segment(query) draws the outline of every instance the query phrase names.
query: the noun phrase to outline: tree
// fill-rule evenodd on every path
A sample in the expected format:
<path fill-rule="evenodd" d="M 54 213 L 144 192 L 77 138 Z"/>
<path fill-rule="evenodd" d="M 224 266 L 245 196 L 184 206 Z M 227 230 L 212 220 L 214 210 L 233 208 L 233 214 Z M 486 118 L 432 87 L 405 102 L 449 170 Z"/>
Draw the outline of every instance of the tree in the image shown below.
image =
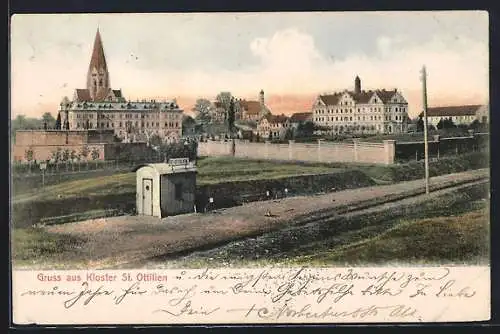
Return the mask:
<path fill-rule="evenodd" d="M 156 134 L 153 134 L 153 135 L 149 137 L 149 141 L 148 141 L 150 146 L 154 146 L 159 147 L 163 142 L 160 136 Z"/>
<path fill-rule="evenodd" d="M 311 121 L 305 121 L 307 122 L 302 122 L 298 124 L 297 129 L 297 136 L 300 137 L 311 137 L 313 134 L 315 130 L 315 124 Z"/>
<path fill-rule="evenodd" d="M 456 128 L 456 126 L 451 118 L 441 118 L 437 125 L 437 129 L 441 130 L 442 129 L 449 129 Z"/>
<path fill-rule="evenodd" d="M 43 114 L 41 120 L 42 118 L 43 123 L 47 125 L 48 128 L 52 128 L 54 127 L 56 123 L 56 119 L 54 118 L 50 112 L 47 112 Z"/>
<path fill-rule="evenodd" d="M 209 100 L 204 98 L 199 98 L 201 99 L 197 99 L 195 105 L 192 110 L 196 113 L 195 119 L 202 122 L 210 122 L 211 118 L 210 112 L 211 113 L 213 109 L 213 105 L 212 104 Z"/>
<path fill-rule="evenodd" d="M 34 156 L 34 152 L 32 148 L 30 146 L 25 152 L 25 159 L 29 162 L 33 161 Z"/>
<path fill-rule="evenodd" d="M 65 162 L 70 160 L 70 158 L 71 154 L 69 149 L 64 149 L 62 152 L 62 161 L 66 161 Z"/>
<path fill-rule="evenodd" d="M 235 113 L 235 105 L 234 98 L 231 98 L 229 105 L 228 112 L 227 122 L 228 126 L 228 130 L 231 136 L 232 136 L 234 131 Z"/>
<path fill-rule="evenodd" d="M 55 129 L 60 130 L 61 128 L 61 117 L 60 113 L 58 113 L 57 118 L 55 124 Z"/>
<path fill-rule="evenodd" d="M 292 140 L 293 138 L 293 130 L 290 128 L 288 128 L 284 133 L 284 138 L 282 139 L 287 140 Z"/>
<path fill-rule="evenodd" d="M 62 150 L 59 146 L 56 151 L 53 151 L 51 155 L 51 159 L 55 161 L 56 163 L 61 161 L 62 159 Z"/>
<path fill-rule="evenodd" d="M 228 111 L 230 106 L 232 99 L 234 104 L 233 95 L 229 92 L 221 92 L 216 96 L 216 100 L 221 103 L 224 110 Z"/>
<path fill-rule="evenodd" d="M 81 148 L 80 155 L 83 159 L 87 159 L 90 152 L 89 153 L 89 149 L 88 146 L 85 145 Z"/>
<path fill-rule="evenodd" d="M 420 116 L 419 117 L 416 124 L 417 124 L 417 132 L 423 132 L 424 130 L 424 123 L 423 118 L 424 117 Z"/>
<path fill-rule="evenodd" d="M 195 132 L 195 127 L 196 123 L 194 119 L 190 116 L 187 116 L 187 115 L 183 117 L 182 122 L 182 133 L 185 137 L 185 135 L 193 134 L 194 130 Z"/>
<path fill-rule="evenodd" d="M 97 148 L 93 148 L 91 152 L 91 156 L 92 160 L 97 160 L 99 158 L 100 154 L 99 150 Z"/>

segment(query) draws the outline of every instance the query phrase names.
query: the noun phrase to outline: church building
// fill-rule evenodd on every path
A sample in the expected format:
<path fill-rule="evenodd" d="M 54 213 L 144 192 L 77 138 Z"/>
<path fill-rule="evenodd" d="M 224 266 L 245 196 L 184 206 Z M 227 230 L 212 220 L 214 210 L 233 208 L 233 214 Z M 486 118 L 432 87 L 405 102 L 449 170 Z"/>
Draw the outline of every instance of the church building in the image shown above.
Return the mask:
<path fill-rule="evenodd" d="M 124 98 L 121 89 L 112 89 L 102 39 L 98 28 L 95 38 L 90 62 L 86 79 L 86 88 L 76 89 L 72 98 L 64 97 L 60 105 L 59 113 L 61 121 L 61 128 L 67 130 L 76 130 L 99 129 L 114 130 L 114 134 L 125 142 L 144 141 L 156 134 L 167 142 L 177 141 L 182 135 L 182 125 L 183 111 L 177 104 L 175 100 L 164 101 L 151 100 L 129 101 Z"/>

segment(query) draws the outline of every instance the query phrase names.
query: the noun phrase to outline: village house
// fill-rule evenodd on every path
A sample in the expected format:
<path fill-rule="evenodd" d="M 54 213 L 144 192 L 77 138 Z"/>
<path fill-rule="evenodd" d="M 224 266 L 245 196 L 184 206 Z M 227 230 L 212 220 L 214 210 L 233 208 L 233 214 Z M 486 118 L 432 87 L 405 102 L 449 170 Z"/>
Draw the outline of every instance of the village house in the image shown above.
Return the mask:
<path fill-rule="evenodd" d="M 283 114 L 281 115 L 268 115 L 264 117 L 258 122 L 257 127 L 256 133 L 260 138 L 267 139 L 284 139 L 287 130 L 291 129 L 290 124 L 289 118 Z"/>
<path fill-rule="evenodd" d="M 355 133 L 382 133 L 387 134 L 407 132 L 408 114 L 408 104 L 404 97 L 397 89 L 391 90 L 380 89 L 365 91 L 361 89 L 361 81 L 359 77 L 355 77 L 355 91 L 345 90 L 341 92 L 337 92 L 330 94 L 319 95 L 314 103 L 312 108 L 313 118 L 313 122 L 318 125 L 329 128 L 332 133 L 340 133 L 344 132 Z"/>
<path fill-rule="evenodd" d="M 455 125 L 468 125 L 477 120 L 482 123 L 488 123 L 489 119 L 489 105 L 462 105 L 460 106 L 452 106 L 430 107 L 427 110 L 427 114 L 428 124 L 436 127 L 441 120 L 451 119 Z M 423 116 L 422 112 L 419 116 Z"/>

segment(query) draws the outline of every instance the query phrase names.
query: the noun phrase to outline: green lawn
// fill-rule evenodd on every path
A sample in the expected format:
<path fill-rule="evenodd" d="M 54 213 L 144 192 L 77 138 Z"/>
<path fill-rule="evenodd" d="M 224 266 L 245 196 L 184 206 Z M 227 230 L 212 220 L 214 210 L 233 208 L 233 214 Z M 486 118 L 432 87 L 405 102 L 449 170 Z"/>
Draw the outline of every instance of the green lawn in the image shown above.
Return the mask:
<path fill-rule="evenodd" d="M 301 256 L 291 259 L 291 263 L 323 266 L 334 264 L 362 265 L 371 264 L 404 263 L 489 263 L 489 208 L 485 208 L 454 216 L 443 216 L 424 219 L 403 220 L 395 226 L 376 236 L 343 246 L 305 256 Z"/>
<path fill-rule="evenodd" d="M 385 184 L 418 179 L 424 177 L 424 170 L 423 161 L 392 165 L 388 166 L 382 165 L 373 165 L 350 163 L 334 163 L 330 164 L 318 163 L 310 163 L 304 164 L 293 162 L 282 162 L 225 157 L 208 157 L 197 160 L 198 170 L 197 183 L 201 185 L 225 182 L 246 180 L 269 179 L 306 174 L 332 173 L 350 169 L 357 169 L 380 184 Z M 135 173 L 128 172 L 90 178 L 63 182 L 45 187 L 45 189 L 35 189 L 29 192 L 17 194 L 13 193 L 13 202 L 55 199 L 59 196 L 66 198 L 85 196 L 128 193 L 135 192 Z M 430 163 L 430 177 L 480 168 L 487 168 L 489 164 L 489 155 L 484 153 L 476 152 L 458 156 L 446 157 Z"/>
<path fill-rule="evenodd" d="M 341 168 L 337 168 L 325 165 L 302 165 L 290 163 L 286 164 L 270 161 L 265 161 L 241 159 L 236 159 L 224 157 L 202 158 L 198 162 L 198 168 L 197 183 L 201 185 L 232 181 L 263 179 L 268 179 L 306 174 L 311 174 L 330 173 L 343 170 Z M 136 177 L 135 173 L 119 173 L 109 176 L 103 176 L 80 180 L 68 181 L 53 185 L 47 186 L 43 190 L 39 189 L 30 192 L 19 194 L 13 194 L 14 201 L 29 201 L 48 199 L 54 199 L 60 195 L 66 198 L 70 197 L 89 196 L 135 192 L 136 185 L 135 184 Z"/>

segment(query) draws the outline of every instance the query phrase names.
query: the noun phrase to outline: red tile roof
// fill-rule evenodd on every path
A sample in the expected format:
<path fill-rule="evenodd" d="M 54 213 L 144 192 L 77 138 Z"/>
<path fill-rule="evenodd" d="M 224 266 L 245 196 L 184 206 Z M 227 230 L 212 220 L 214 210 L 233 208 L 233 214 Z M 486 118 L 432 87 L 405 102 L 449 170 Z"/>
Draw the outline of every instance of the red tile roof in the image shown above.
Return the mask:
<path fill-rule="evenodd" d="M 89 101 L 91 101 L 91 98 L 90 93 L 88 89 L 77 89 L 75 90 L 76 100 L 80 102 Z"/>
<path fill-rule="evenodd" d="M 430 117 L 443 116 L 441 117 L 462 116 L 471 116 L 475 115 L 477 111 L 482 105 L 463 105 L 461 106 L 453 106 L 435 107 L 431 107 L 427 109 L 427 116 Z"/>
<path fill-rule="evenodd" d="M 340 96 L 341 98 L 342 93 L 333 93 L 335 94 L 324 95 L 320 95 L 319 97 L 324 104 L 329 105 L 335 105 L 338 103 Z"/>
<path fill-rule="evenodd" d="M 288 120 L 288 117 L 284 115 L 267 115 L 265 118 L 267 119 L 269 123 L 273 124 L 284 123 Z"/>
<path fill-rule="evenodd" d="M 388 90 L 383 89 L 381 90 L 376 90 L 376 92 L 380 99 L 382 99 L 383 103 L 386 103 L 390 101 L 397 92 L 397 90 L 388 91 Z"/>
<path fill-rule="evenodd" d="M 257 115 L 261 113 L 262 109 L 260 102 L 256 101 L 240 101 L 240 104 L 243 109 L 247 114 L 252 115 Z"/>
<path fill-rule="evenodd" d="M 356 103 L 368 103 L 372 96 L 373 96 L 374 92 L 370 91 L 361 91 L 360 93 L 350 92 L 349 93 L 352 97 Z"/>
<path fill-rule="evenodd" d="M 353 98 L 356 103 L 368 103 L 372 96 L 376 93 L 383 102 L 385 103 L 389 102 L 392 97 L 396 94 L 396 90 L 389 91 L 384 89 L 380 89 L 373 91 L 361 91 L 360 93 L 356 93 L 352 91 L 346 92 Z M 343 92 L 339 92 L 332 94 L 324 95 L 320 95 L 319 98 L 327 105 L 337 105 L 338 101 L 343 94 Z"/>
<path fill-rule="evenodd" d="M 105 100 L 109 93 L 111 89 L 106 89 L 108 90 L 102 89 L 100 89 L 97 94 L 94 98 L 94 101 L 98 102 L 103 101 Z"/>
<path fill-rule="evenodd" d="M 301 122 L 309 120 L 313 119 L 312 118 L 312 113 L 310 112 L 301 112 L 299 113 L 295 113 L 291 115 L 290 120 L 292 122 Z"/>

